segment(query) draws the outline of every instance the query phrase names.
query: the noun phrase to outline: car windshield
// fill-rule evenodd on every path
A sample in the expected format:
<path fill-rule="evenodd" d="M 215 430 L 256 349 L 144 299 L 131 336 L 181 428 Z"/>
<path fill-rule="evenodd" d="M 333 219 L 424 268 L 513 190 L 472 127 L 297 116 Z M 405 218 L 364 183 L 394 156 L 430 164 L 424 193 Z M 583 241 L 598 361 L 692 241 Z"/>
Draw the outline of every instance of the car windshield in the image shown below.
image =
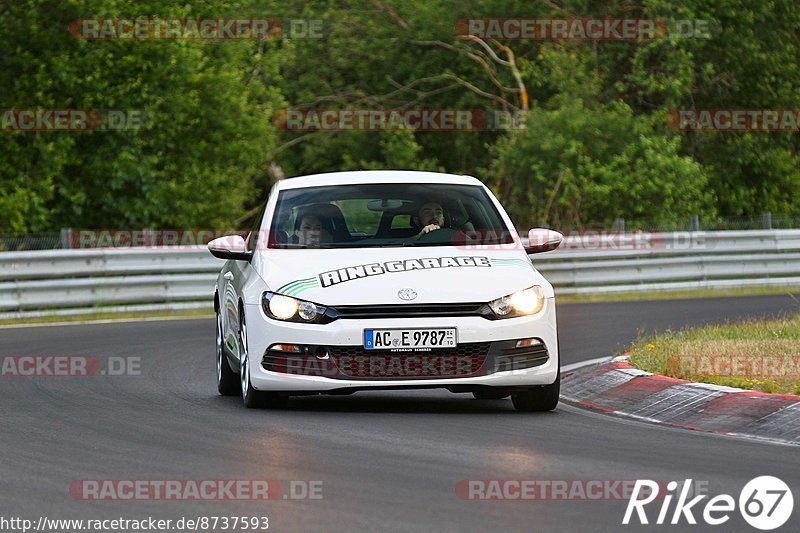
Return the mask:
<path fill-rule="evenodd" d="M 493 202 L 482 187 L 473 185 L 396 183 L 392 184 L 367 184 L 324 186 L 284 190 L 280 192 L 271 226 L 269 248 L 351 248 L 409 246 L 456 246 L 466 244 L 505 244 L 513 242 L 513 238 Z"/>

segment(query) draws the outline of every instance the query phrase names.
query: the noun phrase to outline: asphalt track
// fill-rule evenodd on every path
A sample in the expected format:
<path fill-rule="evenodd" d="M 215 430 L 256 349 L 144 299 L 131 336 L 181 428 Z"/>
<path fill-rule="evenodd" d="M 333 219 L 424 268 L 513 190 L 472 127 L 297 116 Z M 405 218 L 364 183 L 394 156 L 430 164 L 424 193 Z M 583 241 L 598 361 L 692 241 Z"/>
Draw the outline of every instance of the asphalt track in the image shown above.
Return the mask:
<path fill-rule="evenodd" d="M 443 391 L 364 392 L 342 397 L 321 396 L 295 399 L 285 411 L 244 410 L 237 398 L 222 398 L 215 393 L 213 362 L 213 319 L 0 329 L 0 355 L 85 355 L 141 358 L 141 375 L 78 377 L 0 377 L 0 518 L 170 518 L 208 516 L 269 516 L 271 531 L 655 531 L 755 531 L 735 512 L 724 526 L 621 526 L 626 501 L 465 501 L 456 496 L 456 483 L 466 479 L 627 480 L 639 478 L 680 481 L 690 478 L 707 484 L 709 494 L 738 494 L 747 481 L 759 475 L 777 475 L 793 488 L 796 507 L 800 506 L 800 449 L 626 421 L 562 405 L 553 413 L 523 414 L 514 411 L 509 400 L 481 401 Z M 787 295 L 683 300 L 558 305 L 562 365 L 603 356 L 619 350 L 641 330 L 662 330 L 692 324 L 797 311 L 798 304 Z M 322 480 L 322 500 L 232 501 L 82 501 L 69 496 L 69 484 L 78 479 L 233 479 Z M 798 509 L 783 530 L 798 530 Z"/>

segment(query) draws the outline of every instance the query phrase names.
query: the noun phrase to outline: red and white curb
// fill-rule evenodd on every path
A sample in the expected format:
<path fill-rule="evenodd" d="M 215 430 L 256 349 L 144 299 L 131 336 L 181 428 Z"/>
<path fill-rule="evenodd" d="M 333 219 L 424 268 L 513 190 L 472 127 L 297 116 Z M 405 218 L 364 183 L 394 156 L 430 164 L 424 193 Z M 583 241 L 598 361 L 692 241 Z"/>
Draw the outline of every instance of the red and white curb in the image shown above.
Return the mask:
<path fill-rule="evenodd" d="M 606 413 L 659 424 L 721 434 L 746 437 L 792 444 L 800 444 L 800 396 L 764 393 L 736 388 L 693 382 L 652 374 L 633 367 L 626 356 L 592 361 L 593 366 L 571 365 L 562 369 L 561 398 L 568 403 Z"/>

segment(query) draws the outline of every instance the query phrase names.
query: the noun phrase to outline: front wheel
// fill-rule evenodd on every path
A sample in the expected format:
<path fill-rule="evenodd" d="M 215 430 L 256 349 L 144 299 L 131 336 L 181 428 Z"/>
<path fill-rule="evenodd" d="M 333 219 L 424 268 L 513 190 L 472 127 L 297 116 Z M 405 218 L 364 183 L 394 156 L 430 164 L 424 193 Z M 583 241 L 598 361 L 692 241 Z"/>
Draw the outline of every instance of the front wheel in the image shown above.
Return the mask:
<path fill-rule="evenodd" d="M 221 313 L 217 310 L 216 317 L 216 338 L 215 342 L 216 358 L 216 373 L 218 390 L 219 394 L 226 396 L 230 396 L 239 394 L 240 389 L 238 377 L 231 368 L 224 350 L 224 344 Z"/>
<path fill-rule="evenodd" d="M 559 401 L 560 387 L 560 370 L 554 383 L 549 385 L 532 387 L 526 390 L 515 393 L 511 396 L 513 405 L 518 411 L 527 412 L 535 412 L 550 411 L 555 409 Z"/>
<path fill-rule="evenodd" d="M 240 373 L 241 393 L 244 405 L 248 408 L 280 408 L 285 407 L 288 401 L 288 396 L 279 393 L 260 391 L 254 389 L 250 380 L 250 367 L 249 352 L 247 340 L 247 329 L 244 316 L 242 312 L 240 319 L 240 335 L 239 339 L 240 349 Z"/>

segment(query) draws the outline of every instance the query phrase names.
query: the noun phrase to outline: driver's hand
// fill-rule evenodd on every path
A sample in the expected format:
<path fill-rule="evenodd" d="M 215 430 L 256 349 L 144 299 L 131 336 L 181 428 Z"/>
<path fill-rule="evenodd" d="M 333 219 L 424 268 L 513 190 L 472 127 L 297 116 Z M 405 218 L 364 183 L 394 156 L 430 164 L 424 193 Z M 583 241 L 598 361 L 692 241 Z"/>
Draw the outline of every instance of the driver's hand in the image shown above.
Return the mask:
<path fill-rule="evenodd" d="M 439 225 L 435 224 L 429 224 L 422 229 L 419 234 L 418 234 L 413 238 L 418 239 L 429 232 L 441 229 Z"/>

